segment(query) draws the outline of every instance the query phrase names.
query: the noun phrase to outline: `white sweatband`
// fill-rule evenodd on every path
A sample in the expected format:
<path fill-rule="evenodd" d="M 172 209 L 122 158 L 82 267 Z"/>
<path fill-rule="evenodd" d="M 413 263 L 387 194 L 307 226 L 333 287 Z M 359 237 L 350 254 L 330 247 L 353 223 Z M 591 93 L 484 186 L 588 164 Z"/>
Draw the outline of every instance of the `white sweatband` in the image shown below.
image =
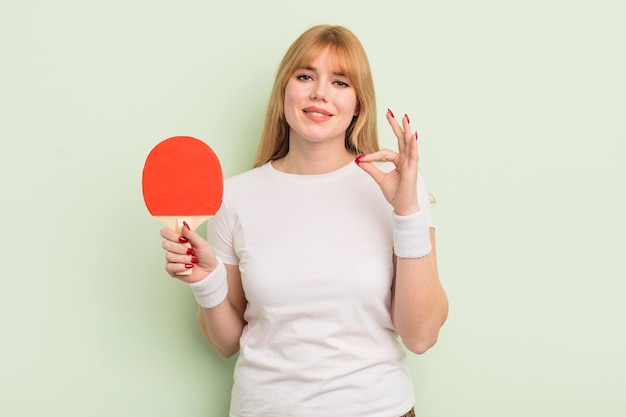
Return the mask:
<path fill-rule="evenodd" d="M 394 252 L 398 258 L 420 258 L 428 255 L 431 251 L 430 235 L 426 217 L 423 211 L 420 210 L 416 213 L 405 216 L 400 216 L 394 211 L 392 215 L 393 219 L 393 236 Z"/>
<path fill-rule="evenodd" d="M 200 281 L 188 284 L 192 291 L 199 305 L 204 308 L 211 308 L 217 306 L 227 297 L 228 289 L 226 269 L 222 261 L 218 258 L 218 266 L 208 275 Z"/>

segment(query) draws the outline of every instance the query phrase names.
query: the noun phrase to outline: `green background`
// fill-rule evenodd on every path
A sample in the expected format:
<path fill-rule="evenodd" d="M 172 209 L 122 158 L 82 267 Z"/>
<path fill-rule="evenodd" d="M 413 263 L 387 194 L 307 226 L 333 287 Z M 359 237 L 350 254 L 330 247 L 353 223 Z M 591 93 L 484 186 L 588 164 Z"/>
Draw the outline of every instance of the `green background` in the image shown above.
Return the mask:
<path fill-rule="evenodd" d="M 420 133 L 421 168 L 436 199 L 440 275 L 450 299 L 450 314 L 437 345 L 423 356 L 409 355 L 420 417 L 623 416 L 626 411 L 625 270 L 625 217 L 626 5 L 621 0 L 415 1 L 218 2 L 203 0 L 152 1 L 142 0 L 75 1 L 3 1 L 0 7 L 0 152 L 2 289 L 0 293 L 0 413 L 4 416 L 220 417 L 227 414 L 234 359 L 222 360 L 205 344 L 195 324 L 195 304 L 189 289 L 165 275 L 158 223 L 147 214 L 141 195 L 141 172 L 147 152 L 159 141 L 174 135 L 191 135 L 207 141 L 220 156 L 226 177 L 247 170 L 255 150 L 267 98 L 279 60 L 293 39 L 312 24 L 345 24 L 359 36 L 369 54 L 377 88 L 382 146 L 395 148 L 394 138 L 383 117 L 387 107 L 399 115 L 407 113 Z"/>

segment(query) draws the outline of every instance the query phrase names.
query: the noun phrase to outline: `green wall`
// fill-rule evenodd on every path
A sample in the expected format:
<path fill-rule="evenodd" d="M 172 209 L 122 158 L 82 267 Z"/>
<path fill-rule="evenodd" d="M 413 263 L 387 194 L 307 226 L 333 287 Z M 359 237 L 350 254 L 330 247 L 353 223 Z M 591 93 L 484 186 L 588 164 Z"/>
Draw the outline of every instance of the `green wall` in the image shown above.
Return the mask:
<path fill-rule="evenodd" d="M 397 114 L 408 113 L 420 133 L 421 167 L 436 198 L 440 276 L 449 294 L 451 311 L 438 345 L 426 354 L 408 358 L 416 381 L 417 411 L 421 417 L 623 416 L 626 411 L 625 270 L 624 264 L 626 116 L 626 5 L 621 0 L 417 1 L 218 2 L 203 0 L 11 1 L 0 4 L 0 169 L 2 236 L 0 247 L 3 274 L 0 295 L 0 413 L 4 416 L 225 417 L 234 361 L 221 359 L 205 344 L 195 324 L 195 304 L 188 288 L 166 276 L 158 232 L 161 226 L 146 213 L 141 194 L 141 172 L 146 155 L 158 141 L 174 135 L 193 135 L 211 144 L 221 158 L 227 177 L 250 166 L 277 62 L 293 39 L 312 24 L 327 23 L 347 25 L 360 37 L 370 56 L 377 88 L 383 146 L 396 147 L 383 118 L 387 106 Z"/>

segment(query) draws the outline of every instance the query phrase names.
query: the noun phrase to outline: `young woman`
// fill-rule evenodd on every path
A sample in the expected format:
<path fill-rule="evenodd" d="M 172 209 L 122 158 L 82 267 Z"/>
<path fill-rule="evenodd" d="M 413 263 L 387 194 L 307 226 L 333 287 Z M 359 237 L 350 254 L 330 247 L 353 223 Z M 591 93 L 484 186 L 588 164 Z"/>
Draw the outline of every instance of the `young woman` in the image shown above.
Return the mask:
<path fill-rule="evenodd" d="M 190 284 L 200 306 L 197 320 L 207 340 L 219 354 L 228 357 L 238 352 L 231 402 L 230 417 L 319 416 L 401 417 L 413 415 L 414 396 L 412 382 L 398 337 L 411 352 L 423 353 L 435 343 L 448 311 L 447 298 L 438 278 L 433 218 L 426 185 L 418 170 L 417 133 L 413 132 L 407 114 L 398 121 L 390 110 L 385 115 L 398 141 L 398 152 L 378 149 L 374 87 L 366 54 L 355 35 L 341 26 L 316 26 L 306 31 L 291 45 L 280 65 L 268 106 L 265 124 L 254 169 L 226 180 L 223 204 L 209 227 L 209 243 L 186 227 L 180 236 L 170 229 L 161 230 L 169 274 Z M 175 275 L 189 268 L 192 275 Z"/>

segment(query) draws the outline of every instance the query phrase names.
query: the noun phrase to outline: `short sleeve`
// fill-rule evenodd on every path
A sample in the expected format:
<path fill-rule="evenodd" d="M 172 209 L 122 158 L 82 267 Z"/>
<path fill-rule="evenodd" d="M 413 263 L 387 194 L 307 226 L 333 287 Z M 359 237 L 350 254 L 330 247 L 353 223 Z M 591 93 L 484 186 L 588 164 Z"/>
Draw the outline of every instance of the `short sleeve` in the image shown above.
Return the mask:
<path fill-rule="evenodd" d="M 222 204 L 214 217 L 207 222 L 207 239 L 209 244 L 217 256 L 221 259 L 223 263 L 233 265 L 239 265 L 239 260 L 235 252 L 234 243 L 233 222 L 231 218 L 225 200 Z"/>

